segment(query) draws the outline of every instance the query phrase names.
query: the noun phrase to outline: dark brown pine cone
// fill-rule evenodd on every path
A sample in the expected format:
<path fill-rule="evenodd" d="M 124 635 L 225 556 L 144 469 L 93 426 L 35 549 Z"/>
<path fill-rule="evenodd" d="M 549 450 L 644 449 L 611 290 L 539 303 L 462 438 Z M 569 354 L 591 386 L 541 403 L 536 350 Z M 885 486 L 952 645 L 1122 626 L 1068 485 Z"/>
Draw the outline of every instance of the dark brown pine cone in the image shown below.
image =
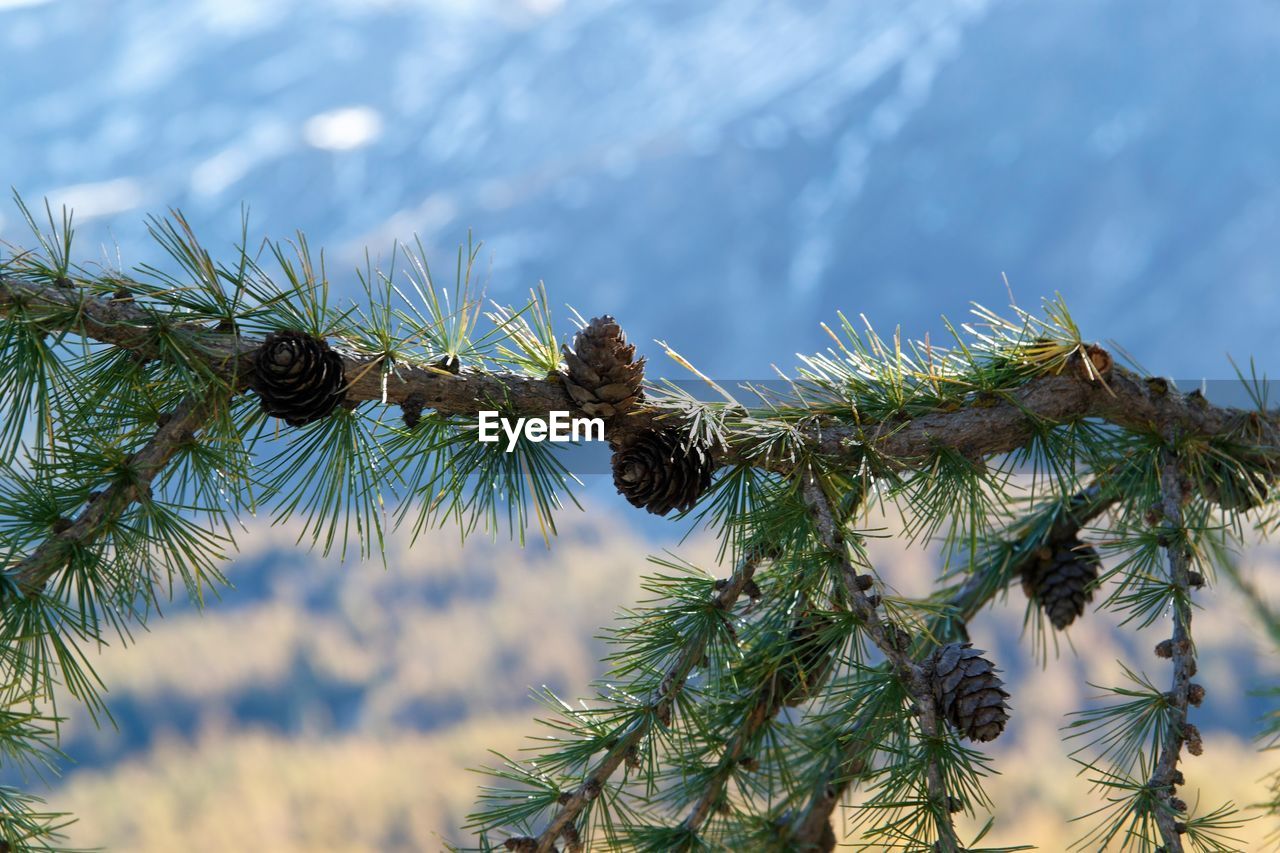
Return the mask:
<path fill-rule="evenodd" d="M 642 397 L 644 358 L 635 359 L 635 347 L 628 344 L 620 326 L 612 317 L 606 315 L 591 320 L 588 325 L 577 333 L 572 350 L 566 345 L 561 347 L 568 366 L 568 373 L 564 380 L 565 389 L 586 415 L 606 418 L 627 413 Z"/>
<path fill-rule="evenodd" d="M 983 656 L 984 651 L 972 648 L 971 643 L 951 643 L 935 650 L 925 662 L 926 670 L 932 679 L 935 697 L 941 714 L 961 736 L 977 742 L 992 741 L 1002 732 L 1008 719 L 1007 693 L 994 665 Z"/>
<path fill-rule="evenodd" d="M 710 486 L 714 464 L 707 453 L 697 448 L 685 449 L 685 433 L 677 429 L 648 430 L 633 438 L 630 443 L 613 453 L 611 462 L 615 488 L 633 505 L 658 515 L 665 515 L 672 510 L 686 511 L 692 508 Z"/>
<path fill-rule="evenodd" d="M 1024 592 L 1041 607 L 1056 629 L 1063 630 L 1084 613 L 1087 604 L 1091 602 L 1101 563 L 1099 553 L 1092 547 L 1074 538 L 1051 549 L 1045 548 L 1048 554 L 1037 559 L 1023 572 L 1022 581 Z"/>
<path fill-rule="evenodd" d="M 259 396 L 262 410 L 270 415 L 284 419 L 288 425 L 298 427 L 322 419 L 333 411 L 345 399 L 345 381 L 343 363 L 339 355 L 331 350 L 327 342 L 299 331 L 279 331 L 269 335 L 257 353 L 252 388 Z"/>

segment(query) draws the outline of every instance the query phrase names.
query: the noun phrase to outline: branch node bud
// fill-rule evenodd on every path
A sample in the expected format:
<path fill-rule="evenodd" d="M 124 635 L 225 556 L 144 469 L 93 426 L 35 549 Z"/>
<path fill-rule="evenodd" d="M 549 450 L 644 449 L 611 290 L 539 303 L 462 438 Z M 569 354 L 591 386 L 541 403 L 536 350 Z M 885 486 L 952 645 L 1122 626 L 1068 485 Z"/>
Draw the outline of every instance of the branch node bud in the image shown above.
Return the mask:
<path fill-rule="evenodd" d="M 415 429 L 420 422 L 422 411 L 425 405 L 425 401 L 421 395 L 415 393 L 406 398 L 401 404 L 403 421 L 407 429 Z"/>

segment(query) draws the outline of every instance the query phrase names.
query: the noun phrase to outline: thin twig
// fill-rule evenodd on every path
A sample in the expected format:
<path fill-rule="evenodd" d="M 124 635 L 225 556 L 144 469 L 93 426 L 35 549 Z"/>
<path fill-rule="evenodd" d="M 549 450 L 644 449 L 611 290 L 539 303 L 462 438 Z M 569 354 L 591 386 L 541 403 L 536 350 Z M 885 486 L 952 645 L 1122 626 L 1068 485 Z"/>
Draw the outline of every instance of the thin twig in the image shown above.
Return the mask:
<path fill-rule="evenodd" d="M 546 853 L 552 849 L 557 839 L 574 823 L 581 812 L 600 795 L 606 783 L 650 731 L 655 721 L 669 724 L 674 704 L 690 673 L 706 656 L 707 644 L 705 637 L 691 638 L 684 646 L 645 707 L 608 752 L 591 770 L 577 788 L 562 797 L 560 808 L 537 838 L 537 852 Z M 729 613 L 752 581 L 756 570 L 763 558 L 759 553 L 751 553 L 740 560 L 731 576 L 715 592 L 711 603 L 719 610 Z"/>
<path fill-rule="evenodd" d="M 114 520 L 118 519 L 133 502 L 149 498 L 151 482 L 184 445 L 190 443 L 213 411 L 213 394 L 200 397 L 188 397 L 178 405 L 142 448 L 132 454 L 127 463 L 135 475 L 127 482 L 120 482 L 101 491 L 91 498 L 83 511 L 63 530 L 49 537 L 21 562 L 6 573 L 24 594 L 37 595 L 42 592 L 49 580 L 65 567 L 75 549 L 87 546 L 99 539 Z"/>
<path fill-rule="evenodd" d="M 682 827 L 690 833 L 698 833 L 723 796 L 724 789 L 734 769 L 743 755 L 747 746 L 782 706 L 781 696 L 775 689 L 765 689 L 751 707 L 721 756 L 720 763 L 683 822 Z"/>
<path fill-rule="evenodd" d="M 1173 450 L 1166 447 L 1162 455 L 1161 476 L 1163 531 L 1169 568 L 1169 581 L 1176 589 L 1173 606 L 1173 631 L 1171 642 L 1173 671 L 1171 688 L 1168 694 L 1170 709 L 1169 730 L 1148 784 L 1159 800 L 1154 817 L 1164 843 L 1165 853 L 1183 853 L 1182 832 L 1177 809 L 1173 803 L 1181 749 L 1188 740 L 1188 707 L 1191 679 L 1195 668 L 1194 649 L 1191 636 L 1190 577 L 1190 555 L 1184 530 L 1183 501 L 1186 491 L 1182 469 Z"/>
<path fill-rule="evenodd" d="M 876 745 L 857 735 L 872 722 L 863 715 L 854 719 L 842 740 L 845 747 L 815 788 L 801 816 L 789 828 L 790 839 L 796 850 L 817 849 L 823 834 L 836 808 L 863 770 Z M 1013 566 L 1007 566 L 1001 559 L 976 568 L 949 598 L 941 614 L 932 621 L 925 638 L 930 641 L 925 653 L 940 644 L 968 639 L 965 625 L 1036 558 L 1032 553 Z M 1116 498 L 1095 481 L 1074 496 L 1065 510 L 1060 513 L 1043 539 L 1047 542 L 1064 542 L 1074 539 L 1082 528 L 1114 506 Z"/>
<path fill-rule="evenodd" d="M 840 567 L 847 605 L 862 624 L 862 628 L 900 677 L 918 707 L 921 731 L 929 738 L 941 737 L 943 733 L 941 720 L 933 690 L 924 668 L 913 661 L 910 654 L 910 639 L 903 629 L 881 618 L 876 607 L 859 585 L 857 571 L 849 557 L 841 525 L 837 519 L 832 502 L 815 474 L 806 471 L 802 476 L 801 488 L 803 497 L 813 517 L 820 541 Z M 961 849 L 950 816 L 949 800 L 942 771 L 936 762 L 930 762 L 926 770 L 927 795 L 934 812 L 940 819 L 935 821 L 939 837 L 938 842 L 941 853 L 955 853 Z"/>

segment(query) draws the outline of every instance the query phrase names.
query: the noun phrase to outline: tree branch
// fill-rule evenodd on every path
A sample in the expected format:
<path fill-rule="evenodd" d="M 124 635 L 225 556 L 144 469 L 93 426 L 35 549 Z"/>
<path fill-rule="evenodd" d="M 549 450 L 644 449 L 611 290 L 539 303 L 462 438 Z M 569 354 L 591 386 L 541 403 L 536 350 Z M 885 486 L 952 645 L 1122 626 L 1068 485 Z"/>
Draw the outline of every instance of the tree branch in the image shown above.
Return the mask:
<path fill-rule="evenodd" d="M 1255 444 L 1262 455 L 1280 444 L 1280 413 L 1259 417 L 1256 412 L 1211 405 L 1199 393 L 1181 394 L 1162 380 L 1147 380 L 1117 365 L 1108 372 L 1104 383 L 1073 370 L 1027 379 L 1020 387 L 958 409 L 855 425 L 828 417 L 807 428 L 808 439 L 818 451 L 836 460 L 858 461 L 869 447 L 892 467 L 909 468 L 947 447 L 974 459 L 1009 452 L 1024 446 L 1043 422 L 1067 423 L 1093 417 L 1129 430 L 1208 437 L 1235 437 L 1244 419 L 1253 419 Z M 520 416 L 545 416 L 551 411 L 578 411 L 558 378 L 532 378 L 510 373 L 463 372 L 457 376 L 425 365 L 397 364 L 384 374 L 382 356 L 340 351 L 349 385 L 346 395 L 351 402 L 375 401 L 399 405 L 411 400 L 443 414 L 470 415 L 499 404 Z M 155 355 L 154 334 L 165 316 L 138 303 L 93 296 L 82 290 L 0 276 L 0 314 L 22 309 L 34 318 L 47 317 L 50 331 L 66 330 L 146 355 Z M 172 333 L 187 336 L 209 370 L 245 388 L 261 340 L 187 323 L 171 326 Z M 609 423 L 610 439 L 622 439 L 649 428 L 672 411 L 651 406 Z M 786 470 L 787 466 L 732 447 L 713 450 L 717 462 Z"/>
<path fill-rule="evenodd" d="M 733 770 L 743 756 L 747 745 L 778 711 L 782 705 L 781 697 L 775 689 L 765 689 L 751 707 L 721 756 L 720 764 L 682 824 L 683 828 L 694 834 L 699 832 L 722 797 L 724 789 Z"/>
<path fill-rule="evenodd" d="M 836 808 L 865 767 L 867 759 L 876 745 L 859 736 L 859 732 L 871 722 L 864 715 L 853 721 L 843 741 L 846 745 L 814 790 L 805 809 L 789 829 L 792 842 L 797 850 L 816 850 Z M 1007 567 L 1001 559 L 975 569 L 950 597 L 942 613 L 932 621 L 926 635 L 925 655 L 938 645 L 968 639 L 965 625 L 1001 591 L 1037 559 L 1034 554 L 1029 554 L 1023 560 Z M 1067 508 L 1058 515 L 1044 539 L 1046 543 L 1065 542 L 1074 539 L 1082 528 L 1106 512 L 1117 500 L 1096 481 L 1073 496 Z"/>
<path fill-rule="evenodd" d="M 863 629 L 901 679 L 918 707 L 920 726 L 926 737 L 941 737 L 942 724 L 931 683 L 923 667 L 915 663 L 910 654 L 910 638 L 902 628 L 881 618 L 876 607 L 858 584 L 858 573 L 849 558 L 842 530 L 831 501 L 814 473 L 806 471 L 802 476 L 801 488 L 803 497 L 814 520 L 820 541 L 840 567 L 847 605 L 862 624 Z M 941 853 L 956 853 L 961 849 L 950 818 L 949 799 L 941 770 L 935 762 L 930 762 L 926 772 L 927 795 L 936 815 L 946 817 L 936 821 Z"/>
<path fill-rule="evenodd" d="M 1165 853 L 1183 853 L 1182 832 L 1186 828 L 1178 819 L 1178 812 L 1185 812 L 1185 805 L 1174 796 L 1180 776 L 1177 769 L 1183 745 L 1190 740 L 1193 754 L 1199 751 L 1199 736 L 1188 724 L 1188 706 L 1192 677 L 1195 669 L 1194 648 L 1190 634 L 1191 617 L 1190 596 L 1191 580 L 1189 547 L 1186 541 L 1182 508 L 1186 489 L 1182 469 L 1173 450 L 1167 447 L 1162 454 L 1161 477 L 1163 532 L 1169 567 L 1169 581 L 1175 588 L 1171 650 L 1173 669 L 1171 690 L 1167 693 L 1172 712 L 1169 722 L 1169 730 L 1148 784 L 1159 800 L 1154 817 L 1164 843 Z"/>
<path fill-rule="evenodd" d="M 673 706 L 690 673 L 706 655 L 708 641 L 700 636 L 687 642 L 650 699 L 645 711 L 635 719 L 605 756 L 591 770 L 577 788 L 562 797 L 560 808 L 536 839 L 537 853 L 547 853 L 553 849 L 555 842 L 574 822 L 582 811 L 601 794 L 604 785 L 651 730 L 655 721 L 669 726 Z M 759 553 L 750 553 L 740 560 L 731 576 L 715 592 L 711 602 L 714 607 L 726 613 L 730 612 L 745 590 L 750 589 L 756 569 L 763 559 Z"/>
<path fill-rule="evenodd" d="M 39 595 L 54 575 L 65 567 L 75 549 L 88 546 L 101 537 L 110 522 L 118 519 L 131 504 L 149 496 L 151 483 L 163 468 L 205 423 L 213 410 L 212 396 L 190 397 L 182 401 L 143 447 L 130 456 L 128 464 L 136 474 L 129 482 L 120 482 L 95 494 L 84 509 L 67 527 L 46 540 L 16 566 L 4 573 L 25 595 Z"/>

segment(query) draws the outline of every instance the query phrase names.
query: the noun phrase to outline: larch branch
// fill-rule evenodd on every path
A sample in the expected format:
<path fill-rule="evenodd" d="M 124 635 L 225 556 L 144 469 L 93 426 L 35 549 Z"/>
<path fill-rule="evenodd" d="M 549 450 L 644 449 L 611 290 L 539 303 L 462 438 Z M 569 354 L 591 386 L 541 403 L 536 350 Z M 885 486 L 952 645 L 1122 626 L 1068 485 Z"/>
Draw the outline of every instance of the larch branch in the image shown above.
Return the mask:
<path fill-rule="evenodd" d="M 1030 378 L 1017 387 L 958 409 L 855 425 L 833 418 L 819 418 L 806 430 L 812 446 L 830 459 L 858 461 L 869 448 L 891 466 L 908 469 L 932 457 L 941 448 L 950 448 L 974 459 L 1010 452 L 1026 445 L 1044 423 L 1071 423 L 1092 417 L 1129 430 L 1161 434 L 1175 431 L 1184 436 L 1239 438 L 1239 427 L 1249 418 L 1257 450 L 1264 455 L 1280 444 L 1280 415 L 1212 405 L 1196 392 L 1183 394 L 1161 380 L 1149 380 L 1116 365 L 1101 382 L 1074 371 Z M 517 415 L 546 417 L 550 411 L 578 411 L 559 378 L 532 378 L 516 374 L 466 371 L 456 375 L 422 364 L 399 363 L 384 371 L 383 356 L 356 353 L 338 346 L 349 382 L 347 397 L 350 402 L 376 401 L 396 405 L 411 401 L 443 414 L 468 416 L 499 405 Z M 0 276 L 0 314 L 22 309 L 37 322 L 43 314 L 51 322 L 50 331 L 65 330 L 145 355 L 155 355 L 154 332 L 165 316 L 141 304 L 93 295 L 84 290 Z M 181 323 L 170 330 L 188 337 L 194 350 L 212 372 L 245 387 L 261 340 L 195 323 Z M 609 424 L 610 439 L 621 439 L 649 428 L 672 411 L 652 405 Z M 717 462 L 786 470 L 786 465 L 754 456 L 732 443 L 713 451 Z"/>
<path fill-rule="evenodd" d="M 66 566 L 75 549 L 86 547 L 99 540 L 112 521 L 117 519 L 136 501 L 149 499 L 151 482 L 186 443 L 190 443 L 213 411 L 214 402 L 211 396 L 189 397 L 179 404 L 145 444 L 130 456 L 126 464 L 134 473 L 129 480 L 116 483 L 92 496 L 85 507 L 65 529 L 52 535 L 17 565 L 6 572 L 24 595 L 39 595 L 52 578 Z"/>
<path fill-rule="evenodd" d="M 813 517 L 819 540 L 839 566 L 847 605 L 861 623 L 862 629 L 881 652 L 899 677 L 919 708 L 919 724 L 926 737 L 941 737 L 943 724 L 930 680 L 923 667 L 912 660 L 910 638 L 902 628 L 881 617 L 876 607 L 858 583 L 858 573 L 850 559 L 841 524 L 830 499 L 816 475 L 805 471 L 801 484 L 802 495 Z M 950 817 L 949 800 L 941 768 L 931 761 L 926 770 L 927 795 L 934 812 L 940 819 L 935 821 L 942 853 L 958 853 L 960 846 Z"/>
<path fill-rule="evenodd" d="M 824 831 L 837 807 L 862 772 L 875 745 L 859 735 L 871 722 L 865 714 L 852 721 L 843 740 L 846 745 L 814 790 L 805 809 L 790 828 L 790 839 L 797 850 L 817 850 Z M 930 642 L 926 652 L 940 644 L 967 639 L 966 624 L 1035 559 L 1035 555 L 1029 555 L 1013 566 L 1007 566 L 1000 560 L 977 567 L 950 596 L 942 613 L 934 619 L 927 633 Z M 1060 513 L 1044 538 L 1047 542 L 1069 541 L 1077 536 L 1080 529 L 1102 515 L 1114 505 L 1116 498 L 1096 480 L 1073 496 L 1066 508 Z"/>
<path fill-rule="evenodd" d="M 1194 740 L 1191 751 L 1199 752 L 1199 735 L 1188 725 L 1188 706 L 1195 665 L 1195 651 L 1191 636 L 1191 583 L 1190 554 L 1184 528 L 1183 501 L 1187 488 L 1182 469 L 1173 450 L 1167 447 L 1163 452 L 1160 476 L 1162 497 L 1160 506 L 1169 570 L 1169 582 L 1174 587 L 1173 630 L 1170 644 L 1173 668 L 1171 688 L 1167 694 L 1171 708 L 1169 728 L 1148 785 L 1157 799 L 1154 817 L 1162 838 L 1166 853 L 1183 853 L 1182 833 L 1186 830 L 1178 815 L 1186 808 L 1174 795 L 1180 778 L 1178 766 L 1183 746 Z"/>
<path fill-rule="evenodd" d="M 707 643 L 705 637 L 695 637 L 686 642 L 648 702 L 645 708 L 627 728 L 607 754 L 591 769 L 581 783 L 562 798 L 559 809 L 536 839 L 536 850 L 545 853 L 552 850 L 556 841 L 577 818 L 601 793 L 605 784 L 649 733 L 655 721 L 669 725 L 675 702 L 691 672 L 706 655 Z M 715 591 L 711 603 L 716 609 L 726 613 L 730 612 L 744 592 L 750 589 L 756 569 L 763 559 L 759 553 L 751 553 L 740 560 L 731 576 Z"/>

